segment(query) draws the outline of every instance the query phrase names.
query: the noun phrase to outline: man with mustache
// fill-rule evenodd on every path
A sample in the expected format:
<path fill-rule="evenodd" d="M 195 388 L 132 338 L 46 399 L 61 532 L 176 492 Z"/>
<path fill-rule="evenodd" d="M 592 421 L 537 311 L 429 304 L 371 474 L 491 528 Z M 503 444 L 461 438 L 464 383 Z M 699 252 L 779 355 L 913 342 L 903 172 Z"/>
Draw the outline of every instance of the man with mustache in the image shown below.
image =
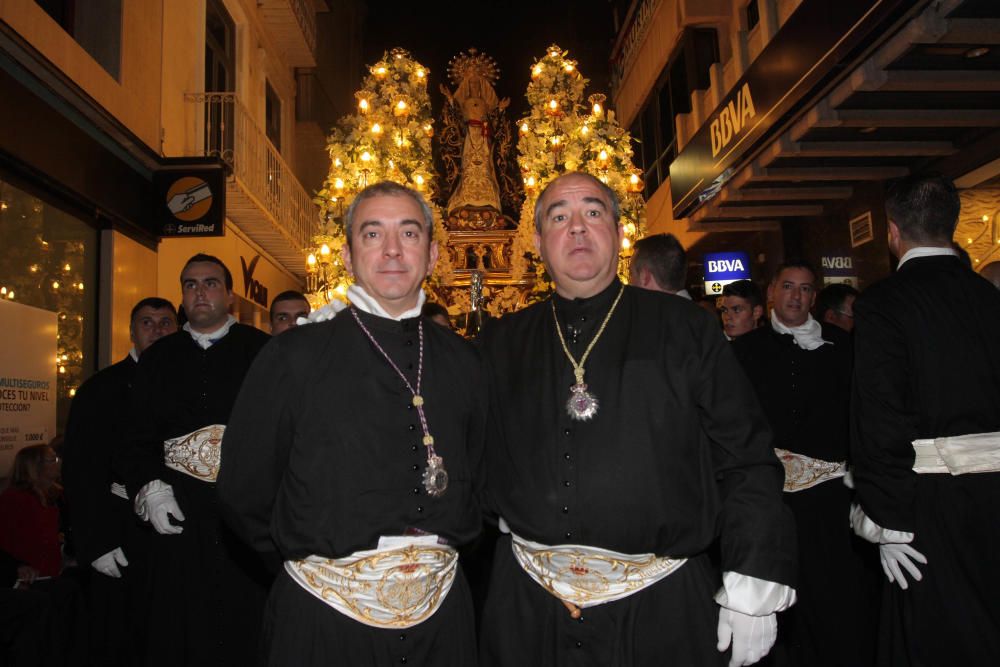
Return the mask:
<path fill-rule="evenodd" d="M 161 339 L 141 356 L 133 387 L 133 420 L 129 445 L 119 457 L 118 466 L 138 517 L 151 524 L 149 565 L 151 573 L 148 636 L 144 665 L 244 665 L 254 663 L 257 637 L 268 577 L 257 557 L 231 534 L 222 522 L 216 492 L 220 445 L 235 398 L 253 359 L 271 337 L 261 331 L 238 323 L 229 311 L 234 300 L 232 275 L 222 261 L 212 255 L 198 254 L 190 258 L 181 272 L 182 301 L 188 320 L 182 330 Z"/>
<path fill-rule="evenodd" d="M 276 337 L 255 362 L 237 402 L 224 444 L 220 494 L 230 525 L 264 557 L 283 564 L 267 601 L 262 662 L 272 666 L 405 665 L 464 667 L 476 664 L 475 633 L 470 591 L 458 562 L 456 548 L 472 541 L 481 529 L 479 498 L 486 406 L 478 356 L 469 343 L 420 314 L 426 298 L 421 286 L 438 257 L 431 211 L 420 194 L 391 181 L 371 185 L 356 196 L 346 213 L 344 263 L 356 281 L 348 290 L 350 305 L 331 320 L 302 326 Z"/>
<path fill-rule="evenodd" d="M 775 612 L 794 603 L 794 526 L 781 501 L 781 468 L 772 450 L 771 434 L 744 375 L 713 318 L 692 303 L 662 293 L 622 285 L 616 274 L 623 232 L 615 193 L 592 175 L 569 172 L 545 187 L 535 206 L 536 243 L 557 291 L 550 299 L 503 318 L 485 334 L 484 345 L 491 377 L 491 414 L 487 496 L 506 535 L 498 542 L 491 585 L 481 626 L 481 663 L 488 666 L 563 665 L 641 666 L 654 664 L 721 665 L 731 646 L 730 666 L 752 664 L 768 652 L 776 634 Z M 722 577 L 708 555 L 717 539 L 720 548 Z"/>

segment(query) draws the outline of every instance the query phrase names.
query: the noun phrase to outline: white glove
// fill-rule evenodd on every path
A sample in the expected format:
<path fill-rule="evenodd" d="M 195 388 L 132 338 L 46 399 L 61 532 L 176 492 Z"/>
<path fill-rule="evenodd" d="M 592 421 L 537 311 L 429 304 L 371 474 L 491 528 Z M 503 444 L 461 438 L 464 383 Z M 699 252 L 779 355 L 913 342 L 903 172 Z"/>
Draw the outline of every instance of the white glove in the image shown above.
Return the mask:
<path fill-rule="evenodd" d="M 916 582 L 922 580 L 922 574 L 910 558 L 924 565 L 928 562 L 925 556 L 908 544 L 915 538 L 913 533 L 882 528 L 868 517 L 859 505 L 852 504 L 850 514 L 850 523 L 855 533 L 862 538 L 879 545 L 880 560 L 884 572 L 890 583 L 898 583 L 902 590 L 908 589 L 908 583 L 903 574 L 904 568 Z"/>
<path fill-rule="evenodd" d="M 911 560 L 911 558 L 922 564 L 928 564 L 925 556 L 908 544 L 893 543 L 879 544 L 879 551 L 882 568 L 890 583 L 898 583 L 901 589 L 908 590 L 908 583 L 901 569 L 908 571 L 912 578 L 916 581 L 922 580 L 922 574 L 915 564 Z"/>
<path fill-rule="evenodd" d="M 159 480 L 153 480 L 143 487 L 136 496 L 135 503 L 136 514 L 143 520 L 148 521 L 159 534 L 180 534 L 184 527 L 172 525 L 168 517 L 172 516 L 175 520 L 181 521 L 186 520 L 176 501 L 171 486 Z"/>
<path fill-rule="evenodd" d="M 121 578 L 121 573 L 118 566 L 126 567 L 129 564 L 121 548 L 118 547 L 94 560 L 91 564 L 94 569 L 103 575 L 115 578 Z"/>
<path fill-rule="evenodd" d="M 718 641 L 717 648 L 720 652 L 725 652 L 732 644 L 732 651 L 729 667 L 737 667 L 754 664 L 768 654 L 776 640 L 777 634 L 776 614 L 761 616 L 752 616 L 728 609 L 721 606 L 717 632 Z"/>

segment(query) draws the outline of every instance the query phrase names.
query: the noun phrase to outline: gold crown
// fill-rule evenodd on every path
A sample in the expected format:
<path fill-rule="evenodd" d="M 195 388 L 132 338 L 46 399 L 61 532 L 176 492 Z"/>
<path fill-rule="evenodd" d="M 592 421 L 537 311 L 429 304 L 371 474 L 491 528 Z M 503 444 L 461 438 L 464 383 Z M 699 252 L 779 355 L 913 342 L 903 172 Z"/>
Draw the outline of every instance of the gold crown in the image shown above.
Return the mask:
<path fill-rule="evenodd" d="M 495 83 L 501 72 L 493 58 L 479 52 L 474 48 L 470 48 L 467 53 L 461 53 L 450 60 L 448 68 L 448 74 L 451 81 L 456 85 L 467 79 L 474 78 L 481 78 L 487 80 L 491 85 Z"/>

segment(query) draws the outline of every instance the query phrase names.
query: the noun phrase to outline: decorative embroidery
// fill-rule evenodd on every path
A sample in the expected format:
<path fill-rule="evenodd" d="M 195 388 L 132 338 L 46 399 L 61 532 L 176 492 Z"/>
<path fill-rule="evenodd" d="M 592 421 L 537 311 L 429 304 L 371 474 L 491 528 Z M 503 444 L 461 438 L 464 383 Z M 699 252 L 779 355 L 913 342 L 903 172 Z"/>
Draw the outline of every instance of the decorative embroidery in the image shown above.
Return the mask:
<path fill-rule="evenodd" d="M 189 434 L 166 440 L 164 444 L 164 461 L 166 466 L 172 469 L 189 475 L 205 482 L 215 482 L 219 471 L 221 456 L 221 445 L 226 426 L 216 424 L 201 428 Z"/>
<path fill-rule="evenodd" d="M 527 574 L 552 595 L 580 607 L 585 608 L 627 597 L 661 580 L 681 567 L 687 560 L 658 557 L 653 554 L 630 555 L 582 545 L 545 546 L 513 536 L 512 548 L 516 559 Z"/>
<path fill-rule="evenodd" d="M 846 473 L 846 462 L 831 462 L 810 457 L 775 447 L 775 451 L 785 470 L 784 492 L 796 492 L 804 490 L 833 479 L 844 477 Z"/>
<path fill-rule="evenodd" d="M 285 569 L 299 585 L 338 611 L 366 625 L 383 628 L 408 628 L 423 622 L 437 611 L 453 584 L 457 566 L 457 552 L 449 546 L 413 546 L 387 550 L 362 551 L 341 559 L 327 559 L 315 556 L 300 561 L 286 561 Z"/>

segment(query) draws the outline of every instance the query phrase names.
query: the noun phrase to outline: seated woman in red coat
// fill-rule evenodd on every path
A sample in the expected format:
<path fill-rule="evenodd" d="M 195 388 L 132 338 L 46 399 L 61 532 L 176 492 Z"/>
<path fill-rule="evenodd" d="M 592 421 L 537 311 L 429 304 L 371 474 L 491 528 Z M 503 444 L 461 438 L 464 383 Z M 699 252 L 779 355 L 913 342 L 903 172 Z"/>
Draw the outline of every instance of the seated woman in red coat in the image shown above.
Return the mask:
<path fill-rule="evenodd" d="M 9 485 L 0 495 L 0 549 L 27 567 L 19 569 L 19 575 L 30 580 L 39 577 L 57 577 L 62 570 L 62 559 L 57 500 L 62 490 L 59 480 L 61 466 L 59 457 L 49 445 L 36 445 L 23 448 L 16 454 Z"/>

